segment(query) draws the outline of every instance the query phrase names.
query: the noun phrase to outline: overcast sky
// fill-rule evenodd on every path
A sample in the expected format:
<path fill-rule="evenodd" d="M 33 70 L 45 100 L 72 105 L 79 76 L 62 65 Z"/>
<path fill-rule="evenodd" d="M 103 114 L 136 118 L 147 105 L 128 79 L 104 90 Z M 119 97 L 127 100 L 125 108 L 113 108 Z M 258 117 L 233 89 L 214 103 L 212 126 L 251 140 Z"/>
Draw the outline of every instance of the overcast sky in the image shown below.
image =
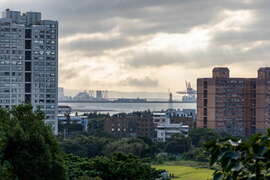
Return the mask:
<path fill-rule="evenodd" d="M 45 19 L 59 20 L 59 86 L 71 89 L 102 89 L 126 91 L 166 91 L 170 88 L 173 91 L 185 89 L 185 80 L 191 81 L 195 87 L 197 77 L 206 77 L 211 76 L 211 71 L 214 66 L 230 66 L 232 76 L 255 77 L 257 69 L 261 66 L 270 66 L 270 0 L 0 0 L 0 7 L 2 12 L 6 8 L 23 11 L 41 11 Z"/>

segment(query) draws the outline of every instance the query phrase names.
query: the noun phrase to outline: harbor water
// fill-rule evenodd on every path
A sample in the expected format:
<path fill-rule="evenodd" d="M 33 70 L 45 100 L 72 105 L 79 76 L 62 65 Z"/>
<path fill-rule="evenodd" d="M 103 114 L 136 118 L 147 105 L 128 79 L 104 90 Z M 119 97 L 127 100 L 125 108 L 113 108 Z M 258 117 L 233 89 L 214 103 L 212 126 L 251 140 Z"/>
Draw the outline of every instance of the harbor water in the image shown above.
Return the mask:
<path fill-rule="evenodd" d="M 158 111 L 165 110 L 170 108 L 177 109 L 196 109 L 196 103 L 59 103 L 59 105 L 67 105 L 71 107 L 73 112 L 90 112 L 107 113 L 111 114 L 124 113 L 129 113 L 135 111 L 144 111 L 148 110 L 153 111 Z"/>

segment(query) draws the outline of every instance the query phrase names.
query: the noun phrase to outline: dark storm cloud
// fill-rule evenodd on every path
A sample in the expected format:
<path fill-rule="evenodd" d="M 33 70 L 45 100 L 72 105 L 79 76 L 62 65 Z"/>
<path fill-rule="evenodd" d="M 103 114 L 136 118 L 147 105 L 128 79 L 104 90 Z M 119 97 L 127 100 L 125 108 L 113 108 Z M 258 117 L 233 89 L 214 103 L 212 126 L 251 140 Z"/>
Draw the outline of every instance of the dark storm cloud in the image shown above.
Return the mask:
<path fill-rule="evenodd" d="M 212 51 L 206 51 L 194 52 L 191 54 L 183 54 L 179 52 L 171 53 L 154 52 L 146 53 L 134 53 L 127 61 L 128 66 L 135 68 L 155 67 L 156 68 L 163 66 L 168 66 L 177 65 L 186 67 L 191 68 L 200 68 L 212 66 L 219 66 L 231 64 L 239 62 L 245 63 L 246 62 L 260 62 L 269 63 L 270 55 L 269 51 L 270 47 L 270 41 L 265 41 L 254 48 L 245 50 L 242 49 L 242 46 L 234 46 L 229 49 L 226 47 L 216 46 L 212 46 L 208 48 Z"/>
<path fill-rule="evenodd" d="M 158 80 L 152 79 L 149 77 L 145 77 L 141 79 L 130 77 L 124 80 L 125 81 L 120 82 L 120 85 L 128 86 L 137 87 L 146 87 L 144 88 L 151 87 L 157 87 L 159 84 Z"/>
<path fill-rule="evenodd" d="M 99 55 L 100 52 L 100 56 L 104 51 L 109 50 L 114 50 L 119 49 L 133 45 L 142 41 L 136 40 L 130 40 L 126 38 L 118 37 L 114 37 L 116 38 L 104 39 L 81 39 L 72 41 L 68 43 L 65 43 L 60 47 L 70 52 L 75 51 L 84 52 L 88 55 L 91 56 L 91 54 L 95 56 Z"/>
<path fill-rule="evenodd" d="M 241 61 L 245 62 L 250 61 L 266 61 L 270 58 L 269 43 L 269 28 L 270 16 L 269 12 L 270 4 L 270 0 L 257 0 L 248 2 L 247 0 L 238 1 L 234 0 L 68 0 L 24 1 L 19 0 L 15 1 L 7 1 L 0 3 L 2 7 L 9 7 L 13 9 L 24 10 L 42 11 L 46 18 L 58 19 L 60 23 L 60 37 L 66 37 L 81 33 L 108 33 L 117 28 L 120 34 L 119 37 L 102 40 L 94 40 L 80 39 L 67 44 L 63 44 L 61 48 L 68 51 L 79 51 L 85 54 L 103 55 L 104 51 L 109 50 L 114 50 L 137 45 L 142 42 L 138 40 L 129 40 L 130 38 L 134 39 L 138 39 L 142 36 L 151 35 L 162 32 L 167 33 L 185 33 L 196 27 L 207 26 L 205 27 L 213 26 L 224 18 L 219 14 L 224 10 L 250 10 L 254 15 L 254 21 L 244 29 L 237 31 L 229 31 L 213 32 L 209 47 L 207 51 L 190 52 L 190 54 L 158 52 L 143 52 L 137 53 L 133 51 L 128 52 L 129 55 L 125 62 L 130 67 L 140 68 L 146 66 L 153 67 L 157 67 L 169 65 L 179 65 L 193 67 L 202 67 L 212 65 L 219 65 L 228 64 Z M 242 48 L 246 48 L 260 41 L 264 41 L 263 43 L 244 52 Z"/>
<path fill-rule="evenodd" d="M 7 1 L 0 7 L 8 7 L 16 9 L 18 8 L 26 10 L 32 10 L 43 11 L 46 17 L 51 18 L 58 19 L 61 24 L 61 34 L 66 35 L 85 32 L 105 32 L 119 25 L 117 20 L 116 22 L 113 18 L 120 18 L 128 20 L 138 19 L 145 23 L 150 23 L 155 25 L 150 28 L 148 26 L 144 32 L 144 25 L 140 30 L 140 23 L 136 23 L 137 27 L 135 33 L 141 34 L 159 32 L 181 32 L 186 31 L 195 26 L 207 23 L 212 20 L 221 9 L 235 9 L 240 7 L 245 8 L 244 4 L 231 0 L 205 0 L 201 1 L 195 0 L 117 0 L 67 0 L 25 1 L 17 0 L 16 2 L 12 1 L 11 2 Z M 124 33 L 132 33 L 132 28 L 119 26 L 121 27 Z"/>

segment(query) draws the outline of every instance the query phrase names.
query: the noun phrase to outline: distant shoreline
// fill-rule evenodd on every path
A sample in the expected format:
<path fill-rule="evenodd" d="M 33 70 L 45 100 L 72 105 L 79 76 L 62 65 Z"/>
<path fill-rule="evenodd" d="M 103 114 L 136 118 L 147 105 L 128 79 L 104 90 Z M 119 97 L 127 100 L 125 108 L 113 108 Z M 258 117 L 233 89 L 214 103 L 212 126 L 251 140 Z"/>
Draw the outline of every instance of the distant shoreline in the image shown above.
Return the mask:
<path fill-rule="evenodd" d="M 120 103 L 118 104 L 127 103 L 134 103 L 139 104 L 139 103 L 143 104 L 160 103 L 167 103 L 165 104 L 173 103 L 171 104 L 176 103 L 195 103 L 193 104 L 197 103 L 193 101 L 170 101 L 172 102 L 168 101 L 154 101 L 138 102 L 127 102 L 129 101 L 125 102 L 121 102 L 107 101 L 75 101 L 71 100 L 73 101 L 58 101 L 58 103 Z"/>

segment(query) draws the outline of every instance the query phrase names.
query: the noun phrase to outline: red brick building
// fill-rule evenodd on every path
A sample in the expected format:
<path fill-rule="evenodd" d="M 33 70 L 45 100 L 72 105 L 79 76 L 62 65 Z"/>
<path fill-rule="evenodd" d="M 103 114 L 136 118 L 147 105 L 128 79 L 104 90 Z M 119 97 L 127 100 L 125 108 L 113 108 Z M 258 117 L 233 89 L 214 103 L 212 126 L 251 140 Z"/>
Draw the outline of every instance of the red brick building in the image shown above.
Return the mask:
<path fill-rule="evenodd" d="M 243 136 L 252 134 L 256 132 L 263 132 L 270 127 L 270 68 L 260 68 L 258 71 L 258 78 L 231 78 L 230 73 L 228 68 L 214 68 L 212 78 L 201 78 L 197 80 L 197 88 L 198 94 L 197 101 L 197 120 L 196 125 L 200 128 L 212 128 L 232 134 L 232 135 Z"/>
<path fill-rule="evenodd" d="M 104 131 L 113 135 L 117 137 L 139 137 L 137 136 L 153 138 L 155 137 L 155 126 L 153 122 L 152 114 L 148 112 L 134 112 L 136 113 L 124 114 L 118 114 L 111 117 L 106 118 L 104 122 Z"/>

